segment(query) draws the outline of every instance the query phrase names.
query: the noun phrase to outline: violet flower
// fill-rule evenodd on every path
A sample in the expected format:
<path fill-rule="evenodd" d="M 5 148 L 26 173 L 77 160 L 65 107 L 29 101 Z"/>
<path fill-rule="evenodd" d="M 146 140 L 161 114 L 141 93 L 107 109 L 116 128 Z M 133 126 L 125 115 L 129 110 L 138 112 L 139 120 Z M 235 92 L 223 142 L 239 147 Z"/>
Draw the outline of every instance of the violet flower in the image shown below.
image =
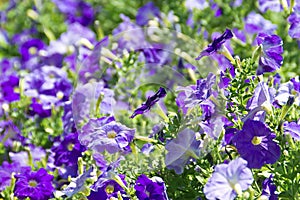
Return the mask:
<path fill-rule="evenodd" d="M 142 26 L 147 25 L 148 21 L 152 18 L 157 17 L 159 18 L 160 14 L 160 12 L 159 8 L 156 7 L 153 2 L 149 2 L 143 6 L 142 7 L 138 9 L 138 12 L 136 16 L 136 21 L 137 25 L 138 25 Z"/>
<path fill-rule="evenodd" d="M 177 175 L 178 174 L 182 174 L 185 166 L 190 160 L 192 158 L 197 159 L 200 154 L 200 148 L 199 150 L 200 142 L 196 138 L 195 132 L 187 128 L 179 133 L 178 133 L 178 134 L 176 138 L 167 143 L 165 148 L 168 151 L 165 158 L 165 163 L 168 169 L 174 169 Z"/>
<path fill-rule="evenodd" d="M 247 190 L 254 180 L 251 171 L 247 166 L 247 161 L 241 158 L 236 159 L 231 161 L 227 164 L 220 164 L 216 166 L 214 171 L 212 175 L 204 187 L 204 193 L 207 199 L 220 199 L 233 200 L 237 195 L 242 193 L 242 191 Z"/>
<path fill-rule="evenodd" d="M 215 53 L 221 49 L 223 44 L 229 39 L 233 37 L 233 34 L 231 30 L 227 29 L 226 29 L 224 33 L 220 36 L 214 39 L 212 43 L 208 45 L 208 47 L 200 53 L 200 55 L 195 59 L 198 60 L 202 58 L 202 57 L 212 55 L 214 53 Z"/>
<path fill-rule="evenodd" d="M 117 122 L 113 121 L 109 122 L 107 118 L 104 117 L 99 119 L 90 119 L 88 123 L 83 126 L 82 131 L 79 135 L 79 141 L 85 146 L 95 151 L 100 152 L 106 151 L 112 154 L 120 151 L 124 153 L 130 151 L 130 142 L 133 140 L 135 131 L 134 129 L 131 129 Z"/>
<path fill-rule="evenodd" d="M 250 12 L 252 13 L 249 13 L 245 20 L 245 25 L 244 29 L 245 29 L 247 33 L 252 34 L 256 34 L 260 32 L 265 32 L 263 33 L 271 34 L 277 29 L 277 25 L 272 24 L 269 20 L 267 20 L 262 16 L 261 15 L 254 12 Z"/>
<path fill-rule="evenodd" d="M 298 3 L 294 6 L 293 11 L 293 13 L 288 17 L 288 21 L 291 25 L 289 29 L 288 33 L 290 36 L 290 37 L 299 39 L 300 37 L 300 4 Z"/>
<path fill-rule="evenodd" d="M 259 6 L 260 7 L 258 7 L 261 12 L 264 13 L 268 10 L 270 10 L 274 12 L 280 12 L 282 10 L 280 1 L 276 0 L 258 0 Z"/>
<path fill-rule="evenodd" d="M 19 85 L 19 77 L 15 75 L 11 75 L 9 76 L 4 78 L 3 82 L 1 82 L 0 86 L 3 100 L 8 101 L 6 102 L 11 102 L 16 101 L 20 99 L 20 95 L 18 91 L 15 89 L 18 89 Z"/>
<path fill-rule="evenodd" d="M 159 177 L 152 177 L 150 180 L 146 175 L 142 174 L 137 179 L 134 187 L 136 191 L 136 197 L 137 195 L 138 199 L 147 200 L 167 200 L 168 198 L 166 192 L 166 187 L 163 180 Z"/>
<path fill-rule="evenodd" d="M 248 168 L 256 168 L 260 169 L 264 164 L 273 164 L 279 159 L 280 155 L 280 146 L 273 140 L 276 136 L 263 122 L 251 120 L 247 120 L 244 124 L 242 130 L 237 132 L 237 133 L 232 140 L 242 158 L 248 161 Z"/>
<path fill-rule="evenodd" d="M 277 200 L 278 199 L 278 195 L 274 193 L 276 192 L 276 186 L 273 181 L 273 174 L 271 174 L 269 178 L 265 179 L 262 184 L 262 194 L 260 198 L 261 199 Z"/>
<path fill-rule="evenodd" d="M 143 114 L 151 109 L 160 99 L 165 97 L 166 95 L 166 90 L 164 88 L 160 87 L 158 91 L 153 95 L 148 97 L 145 103 L 142 103 L 142 105 L 136 109 L 135 109 L 134 113 L 130 116 L 130 118 L 134 118 L 136 115 Z"/>
<path fill-rule="evenodd" d="M 18 173 L 20 170 L 20 166 L 18 162 L 15 162 L 9 163 L 6 161 L 4 161 L 0 167 L 0 192 L 4 190 L 5 188 L 11 184 L 11 176 L 13 172 L 16 173 Z"/>
<path fill-rule="evenodd" d="M 193 9 L 202 10 L 209 6 L 208 2 L 205 0 L 186 0 L 185 2 L 185 6 L 188 10 L 192 11 Z"/>
<path fill-rule="evenodd" d="M 29 60 L 33 57 L 37 57 L 40 50 L 45 49 L 46 46 L 42 40 L 38 39 L 29 39 L 21 45 L 20 50 L 19 50 L 22 57 L 22 61 L 25 62 Z"/>
<path fill-rule="evenodd" d="M 276 35 L 268 35 L 264 33 L 259 33 L 256 39 L 258 45 L 261 45 L 262 50 L 261 55 L 259 59 L 259 65 L 257 70 L 257 74 L 260 75 L 266 72 L 271 72 L 275 71 L 280 68 L 283 62 L 283 56 L 282 58 L 283 48 L 283 43 L 280 37 Z"/>
<path fill-rule="evenodd" d="M 30 167 L 25 167 L 21 169 L 21 173 L 16 175 L 15 174 L 16 181 L 14 191 L 14 195 L 19 198 L 22 199 L 29 198 L 32 200 L 42 200 L 49 199 L 52 195 L 54 189 L 52 185 L 53 176 L 48 174 L 46 170 L 44 168 L 40 168 L 37 172 L 31 171 Z"/>
<path fill-rule="evenodd" d="M 300 120 L 299 118 L 298 123 L 294 122 L 284 122 L 283 125 L 283 129 L 285 134 L 290 134 L 292 138 L 293 138 L 298 141 L 300 140 Z"/>

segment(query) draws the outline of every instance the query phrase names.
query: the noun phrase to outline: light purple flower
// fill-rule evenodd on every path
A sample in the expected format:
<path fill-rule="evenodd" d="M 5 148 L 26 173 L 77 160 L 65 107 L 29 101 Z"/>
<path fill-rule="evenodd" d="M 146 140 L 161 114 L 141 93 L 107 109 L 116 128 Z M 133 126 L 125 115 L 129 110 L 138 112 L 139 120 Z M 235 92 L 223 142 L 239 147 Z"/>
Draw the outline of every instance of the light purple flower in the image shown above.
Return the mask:
<path fill-rule="evenodd" d="M 142 7 L 138 9 L 138 12 L 136 18 L 136 23 L 141 26 L 147 25 L 148 21 L 152 18 L 157 17 L 159 18 L 160 14 L 160 12 L 159 8 L 156 7 L 153 2 L 149 2 L 143 6 Z"/>
<path fill-rule="evenodd" d="M 237 133 L 232 140 L 238 151 L 238 152 L 242 158 L 248 161 L 248 168 L 256 168 L 260 169 L 264 164 L 273 164 L 279 159 L 280 155 L 280 146 L 273 140 L 276 136 L 263 122 L 251 120 L 247 120 L 244 124 L 242 130 L 237 132 Z"/>
<path fill-rule="evenodd" d="M 220 199 L 233 200 L 237 195 L 242 193 L 242 191 L 247 190 L 254 180 L 251 171 L 247 166 L 247 161 L 241 158 L 236 159 L 231 161 L 227 164 L 220 164 L 216 166 L 214 171 L 212 175 L 204 187 L 204 193 L 207 199 Z"/>
<path fill-rule="evenodd" d="M 294 122 L 284 122 L 283 125 L 283 129 L 285 134 L 290 134 L 292 138 L 293 138 L 298 141 L 300 140 L 300 120 L 299 118 L 298 123 Z"/>
<path fill-rule="evenodd" d="M 268 10 L 270 10 L 276 12 L 280 12 L 282 10 L 280 1 L 276 0 L 259 0 L 258 3 L 259 3 L 259 7 L 258 7 L 261 12 L 264 13 Z"/>
<path fill-rule="evenodd" d="M 293 11 L 293 13 L 289 16 L 288 21 L 291 25 L 289 29 L 288 34 L 291 36 L 289 37 L 296 38 L 300 38 L 300 4 L 298 3 L 294 6 Z"/>
<path fill-rule="evenodd" d="M 0 192 L 4 190 L 5 188 L 11 184 L 11 176 L 13 172 L 16 173 L 18 173 L 20 170 L 20 166 L 18 162 L 9 163 L 6 161 L 4 161 L 0 167 Z"/>
<path fill-rule="evenodd" d="M 185 3 L 186 8 L 190 10 L 191 12 L 193 9 L 202 10 L 209 6 L 208 2 L 205 0 L 186 0 Z"/>
<path fill-rule="evenodd" d="M 263 33 L 259 33 L 256 39 L 258 45 L 261 45 L 262 51 L 261 55 L 259 59 L 259 65 L 257 70 L 257 74 L 260 75 L 266 72 L 271 72 L 275 71 L 280 68 L 283 62 L 283 56 L 282 58 L 283 48 L 283 44 L 282 40 L 279 36 L 275 35 L 270 35 Z"/>
<path fill-rule="evenodd" d="M 245 20 L 245 29 L 247 33 L 252 34 L 256 34 L 260 32 L 265 32 L 263 33 L 271 34 L 277 29 L 277 25 L 272 24 L 269 20 L 267 20 L 262 16 L 261 15 L 254 12 L 250 12 L 252 13 L 249 13 Z"/>
<path fill-rule="evenodd" d="M 88 123 L 83 126 L 82 131 L 79 135 L 79 141 L 85 146 L 89 148 L 98 152 L 102 152 L 106 150 L 108 152 L 112 154 L 118 152 L 126 152 L 130 151 L 130 142 L 133 140 L 135 131 L 134 129 L 131 129 L 121 124 L 114 121 L 110 121 L 110 119 L 104 117 L 97 119 L 90 119 Z"/>
<path fill-rule="evenodd" d="M 192 158 L 196 158 L 199 156 L 200 152 L 200 142 L 196 138 L 195 132 L 187 128 L 179 133 L 178 133 L 178 134 L 176 138 L 167 143 L 165 148 L 168 151 L 166 155 L 165 162 L 166 165 L 168 169 L 174 169 L 177 174 L 182 174 L 185 166 Z"/>

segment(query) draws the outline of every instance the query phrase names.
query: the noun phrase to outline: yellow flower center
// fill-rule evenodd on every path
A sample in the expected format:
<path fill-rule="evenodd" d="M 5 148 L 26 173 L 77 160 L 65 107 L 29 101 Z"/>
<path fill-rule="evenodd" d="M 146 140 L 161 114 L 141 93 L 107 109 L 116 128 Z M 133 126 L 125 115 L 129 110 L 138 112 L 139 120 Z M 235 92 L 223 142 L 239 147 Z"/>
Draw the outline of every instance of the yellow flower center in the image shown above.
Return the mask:
<path fill-rule="evenodd" d="M 60 91 L 58 93 L 57 91 L 56 97 L 60 100 L 64 97 L 64 93 Z"/>
<path fill-rule="evenodd" d="M 72 151 L 74 147 L 74 144 L 70 143 L 70 145 L 69 143 L 67 147 L 68 151 Z"/>
<path fill-rule="evenodd" d="M 252 142 L 253 145 L 257 145 L 261 144 L 262 138 L 263 137 L 260 137 L 254 136 L 251 142 Z"/>
<path fill-rule="evenodd" d="M 113 185 L 109 185 L 105 188 L 105 192 L 108 194 L 112 194 L 114 191 L 114 186 Z"/>
<path fill-rule="evenodd" d="M 29 184 L 31 187 L 36 187 L 37 186 L 37 182 L 35 180 L 31 180 L 30 179 Z"/>
<path fill-rule="evenodd" d="M 116 137 L 117 133 L 114 131 L 110 131 L 107 133 L 107 137 L 111 139 L 114 139 Z"/>
<path fill-rule="evenodd" d="M 29 52 L 31 55 L 35 55 L 37 52 L 37 48 L 35 47 L 31 47 L 29 48 Z"/>

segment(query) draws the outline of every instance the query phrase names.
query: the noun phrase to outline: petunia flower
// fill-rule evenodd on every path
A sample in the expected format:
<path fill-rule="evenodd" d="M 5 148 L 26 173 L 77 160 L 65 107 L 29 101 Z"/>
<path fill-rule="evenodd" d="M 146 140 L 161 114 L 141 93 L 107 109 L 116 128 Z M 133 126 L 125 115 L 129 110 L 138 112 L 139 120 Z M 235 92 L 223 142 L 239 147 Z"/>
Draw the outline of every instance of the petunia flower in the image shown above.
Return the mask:
<path fill-rule="evenodd" d="M 208 45 L 208 47 L 200 53 L 200 55 L 195 59 L 198 60 L 202 58 L 202 57 L 211 55 L 215 53 L 221 49 L 223 44 L 229 39 L 233 37 L 233 34 L 231 30 L 227 29 L 226 29 L 224 33 L 220 36 L 214 39 L 212 43 Z"/>
<path fill-rule="evenodd" d="M 33 57 L 36 57 L 40 55 L 38 54 L 40 50 L 45 49 L 46 46 L 42 40 L 33 38 L 35 39 L 30 39 L 23 43 L 21 46 L 19 51 L 22 57 L 22 61 L 25 62 L 29 60 Z"/>
<path fill-rule="evenodd" d="M 52 195 L 54 189 L 52 185 L 53 176 L 48 174 L 46 170 L 43 168 L 41 168 L 37 171 L 31 171 L 30 167 L 23 167 L 20 174 L 15 175 L 16 181 L 14 191 L 14 195 L 19 198 L 22 199 L 29 198 L 32 200 L 42 200 L 49 199 Z"/>
<path fill-rule="evenodd" d="M 134 188 L 136 191 L 136 197 L 137 195 L 138 199 L 145 200 L 167 200 L 168 198 L 166 192 L 166 187 L 163 180 L 159 177 L 152 177 L 150 180 L 146 175 L 142 174 L 137 179 Z"/>
<path fill-rule="evenodd" d="M 147 25 L 148 21 L 152 18 L 161 16 L 160 15 L 160 11 L 159 8 L 156 7 L 153 2 L 149 2 L 140 8 L 138 10 L 136 17 L 136 23 L 141 26 Z"/>
<path fill-rule="evenodd" d="M 82 145 L 86 146 L 86 147 L 98 152 L 102 152 L 106 150 L 108 152 L 112 154 L 118 152 L 126 152 L 130 151 L 130 144 L 134 137 L 135 130 L 127 127 L 126 126 L 114 121 L 110 121 L 110 119 L 105 117 L 98 119 L 90 119 L 88 123 L 84 125 L 82 129 L 82 133 L 80 133 L 78 138 Z"/>
<path fill-rule="evenodd" d="M 168 151 L 165 158 L 165 163 L 168 169 L 174 169 L 177 174 L 182 174 L 185 166 L 192 158 L 198 158 L 198 157 L 200 153 L 200 148 L 199 150 L 200 142 L 196 138 L 195 132 L 187 128 L 177 134 L 177 137 L 166 144 L 166 150 Z"/>
<path fill-rule="evenodd" d="M 164 88 L 160 87 L 158 91 L 153 95 L 147 98 L 146 102 L 142 104 L 139 108 L 137 108 L 131 116 L 130 118 L 134 118 L 137 115 L 142 114 L 150 110 L 152 106 L 153 106 L 162 98 L 166 96 L 166 90 Z"/>
<path fill-rule="evenodd" d="M 288 32 L 289 36 L 293 38 L 298 38 L 299 40 L 300 36 L 300 4 L 298 3 L 294 6 L 292 14 L 288 17 L 288 21 L 291 25 Z"/>
<path fill-rule="evenodd" d="M 257 71 L 257 75 L 260 75 L 265 73 L 266 72 L 271 72 L 275 71 L 280 68 L 283 62 L 283 56 L 282 58 L 283 48 L 283 44 L 282 40 L 279 36 L 275 35 L 270 35 L 263 33 L 259 33 L 257 37 L 256 38 L 257 44 L 261 46 L 261 54 L 259 60 L 259 65 Z"/>
<path fill-rule="evenodd" d="M 260 7 L 258 7 L 261 12 L 264 13 L 268 10 L 270 10 L 274 12 L 280 12 L 282 9 L 280 1 L 276 0 L 258 0 L 259 6 Z"/>
<path fill-rule="evenodd" d="M 273 164 L 279 159 L 280 155 L 280 146 L 273 140 L 276 136 L 262 121 L 247 120 L 244 124 L 242 130 L 237 132 L 237 134 L 232 138 L 233 143 L 236 147 L 238 152 L 242 158 L 248 161 L 248 168 L 261 168 L 265 164 Z"/>
<path fill-rule="evenodd" d="M 19 86 L 19 77 L 15 75 L 11 75 L 7 77 L 4 77 L 4 80 L 1 81 L 0 88 L 0 92 L 1 90 L 3 100 L 8 101 L 6 102 L 11 102 L 16 101 L 20 99 L 20 95 L 18 91 L 17 90 Z"/>
<path fill-rule="evenodd" d="M 204 193 L 207 199 L 220 199 L 233 200 L 237 195 L 239 195 L 251 185 L 254 179 L 253 178 L 251 171 L 247 166 L 247 161 L 241 158 L 236 159 L 231 161 L 227 164 L 220 164 L 216 166 L 214 171 L 212 175 L 204 187 Z"/>
<path fill-rule="evenodd" d="M 4 161 L 0 167 L 0 192 L 4 190 L 5 188 L 11 184 L 11 175 L 13 172 L 18 173 L 20 170 L 20 166 L 18 162 L 15 162 L 9 163 L 6 161 Z"/>
<path fill-rule="evenodd" d="M 276 186 L 273 181 L 273 174 L 271 174 L 269 178 L 265 179 L 262 184 L 262 194 L 260 198 L 261 199 L 277 200 L 278 199 L 278 195 L 274 193 L 276 192 Z"/>
<path fill-rule="evenodd" d="M 300 120 L 299 118 L 298 123 L 294 122 L 284 122 L 283 125 L 283 129 L 285 134 L 290 134 L 292 138 L 293 138 L 298 141 L 300 140 Z"/>
<path fill-rule="evenodd" d="M 277 29 L 277 25 L 272 24 L 269 20 L 267 20 L 262 16 L 261 15 L 254 12 L 250 12 L 247 16 L 245 20 L 245 28 L 244 26 L 245 31 L 249 34 L 256 34 L 262 32 L 269 34 L 271 34 Z"/>

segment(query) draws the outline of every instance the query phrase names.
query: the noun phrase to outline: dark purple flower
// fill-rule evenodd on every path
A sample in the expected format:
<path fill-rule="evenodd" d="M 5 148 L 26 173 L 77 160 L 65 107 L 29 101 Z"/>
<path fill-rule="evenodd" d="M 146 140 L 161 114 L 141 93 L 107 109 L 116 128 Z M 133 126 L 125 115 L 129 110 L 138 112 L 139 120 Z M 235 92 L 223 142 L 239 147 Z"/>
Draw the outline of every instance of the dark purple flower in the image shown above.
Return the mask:
<path fill-rule="evenodd" d="M 42 40 L 38 39 L 29 39 L 21 45 L 20 50 L 19 50 L 22 57 L 22 61 L 25 62 L 29 60 L 29 59 L 33 57 L 37 57 L 40 50 L 44 49 L 46 46 Z"/>
<path fill-rule="evenodd" d="M 292 138 L 293 138 L 298 141 L 300 140 L 300 118 L 298 122 L 299 123 L 293 122 L 284 122 L 283 125 L 283 129 L 285 134 L 290 134 Z"/>
<path fill-rule="evenodd" d="M 166 188 L 163 180 L 159 177 L 152 177 L 150 180 L 146 175 L 142 174 L 137 179 L 134 187 L 136 191 L 136 196 L 141 200 L 167 200 L 168 198 L 166 192 Z"/>
<path fill-rule="evenodd" d="M 247 166 L 247 161 L 241 158 L 236 159 L 231 161 L 227 164 L 220 164 L 216 166 L 214 171 L 212 175 L 204 187 L 204 193 L 207 199 L 220 199 L 233 200 L 236 196 L 241 194 L 243 190 L 247 190 L 254 180 L 250 169 Z"/>
<path fill-rule="evenodd" d="M 289 16 L 288 21 L 291 25 L 289 29 L 288 34 L 291 36 L 289 37 L 296 38 L 300 38 L 300 4 L 298 3 L 294 6 L 293 11 L 293 13 Z"/>
<path fill-rule="evenodd" d="M 265 164 L 273 164 L 279 159 L 280 155 L 280 146 L 275 142 L 273 140 L 276 136 L 263 122 L 251 120 L 247 120 L 244 124 L 242 130 L 237 132 L 233 139 L 233 142 L 242 158 L 248 161 L 248 168 L 261 168 Z"/>
<path fill-rule="evenodd" d="M 16 173 L 18 173 L 20 170 L 20 166 L 18 162 L 9 163 L 6 161 L 4 161 L 0 167 L 0 192 L 4 190 L 6 187 L 10 185 L 11 181 L 11 176 L 13 172 Z"/>
<path fill-rule="evenodd" d="M 276 192 L 276 186 L 273 181 L 273 174 L 271 174 L 269 178 L 265 179 L 262 184 L 262 194 L 260 198 L 263 199 L 276 200 L 278 199 L 278 195 L 274 193 Z"/>
<path fill-rule="evenodd" d="M 159 8 L 156 7 L 153 2 L 149 2 L 143 6 L 142 7 L 138 9 L 138 12 L 136 18 L 136 23 L 141 26 L 147 25 L 148 21 L 152 18 L 157 17 L 159 18 L 160 14 L 160 12 Z"/>
<path fill-rule="evenodd" d="M 257 70 L 257 74 L 260 75 L 266 72 L 272 72 L 278 69 L 279 69 L 282 64 L 283 60 L 283 58 L 281 54 L 283 53 L 283 43 L 280 37 L 276 35 L 268 35 L 264 33 L 259 33 L 256 39 L 258 45 L 261 45 L 262 50 L 261 55 L 259 59 L 259 65 Z"/>
<path fill-rule="evenodd" d="M 272 34 L 277 28 L 277 26 L 273 24 L 269 21 L 265 19 L 264 18 L 264 17 L 259 14 L 255 13 L 256 12 L 252 12 L 250 13 L 249 13 L 245 20 L 245 29 L 247 33 L 252 34 L 256 34 L 260 32 L 265 32 L 263 33 Z"/>
<path fill-rule="evenodd" d="M 21 169 L 21 173 L 16 175 L 15 174 L 16 181 L 14 191 L 15 196 L 21 199 L 24 199 L 28 197 L 32 200 L 44 200 L 49 199 L 52 195 L 54 189 L 52 185 L 53 176 L 48 174 L 46 170 L 44 168 L 40 168 L 37 172 L 31 171 L 30 167 L 25 167 Z"/>
<path fill-rule="evenodd" d="M 231 30 L 227 29 L 226 29 L 224 33 L 219 37 L 215 38 L 211 44 L 209 44 L 207 48 L 201 52 L 199 56 L 195 59 L 198 60 L 202 58 L 202 57 L 212 55 L 214 53 L 215 53 L 221 49 L 223 44 L 229 39 L 233 37 L 233 34 Z"/>
<path fill-rule="evenodd" d="M 61 166 L 64 165 L 68 166 L 77 165 L 78 158 L 83 154 L 81 153 L 85 151 L 85 147 L 81 145 L 78 139 L 78 133 L 76 132 L 74 133 L 70 133 L 66 135 L 63 139 L 58 145 L 54 144 L 52 150 L 54 154 L 54 158 L 55 160 L 54 164 L 57 166 Z"/>
<path fill-rule="evenodd" d="M 167 155 L 166 153 L 165 163 L 168 169 L 174 169 L 177 174 L 182 174 L 185 166 L 190 160 L 192 158 L 197 159 L 200 154 L 200 141 L 196 139 L 196 137 L 195 132 L 187 128 L 179 133 L 178 134 L 176 138 L 172 140 L 168 143 L 166 145 Z"/>
<path fill-rule="evenodd" d="M 18 91 L 17 90 L 19 87 L 19 77 L 15 75 L 11 75 L 7 77 L 5 77 L 5 79 L 1 83 L 0 87 L 1 85 L 2 98 L 6 101 L 11 102 L 16 101 L 20 99 L 20 95 Z"/>
<path fill-rule="evenodd" d="M 268 10 L 270 10 L 276 12 L 280 12 L 282 10 L 280 1 L 276 0 L 259 0 L 258 3 L 259 3 L 259 7 L 258 7 L 261 12 L 263 13 L 267 11 Z"/>
<path fill-rule="evenodd" d="M 97 119 L 90 119 L 88 123 L 83 126 L 82 131 L 79 135 L 79 141 L 85 146 L 89 148 L 98 152 L 102 152 L 106 150 L 107 152 L 111 153 L 115 153 L 120 151 L 122 152 L 126 152 L 130 151 L 130 143 L 134 137 L 135 130 L 127 127 L 108 118 L 105 117 Z"/>
<path fill-rule="evenodd" d="M 148 111 L 162 98 L 166 96 L 166 90 L 164 88 L 160 87 L 158 91 L 153 95 L 148 97 L 145 103 L 143 103 L 140 107 L 136 109 L 132 115 L 131 114 L 130 118 L 134 118 L 137 115 L 142 114 Z"/>

